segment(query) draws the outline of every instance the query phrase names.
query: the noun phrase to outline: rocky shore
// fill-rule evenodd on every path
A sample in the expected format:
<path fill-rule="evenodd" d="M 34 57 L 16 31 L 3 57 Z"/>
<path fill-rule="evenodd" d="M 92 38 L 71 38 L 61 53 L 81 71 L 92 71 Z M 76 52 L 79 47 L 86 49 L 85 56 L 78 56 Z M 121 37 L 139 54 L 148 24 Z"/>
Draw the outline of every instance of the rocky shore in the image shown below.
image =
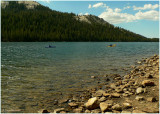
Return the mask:
<path fill-rule="evenodd" d="M 159 56 L 157 55 L 152 56 L 154 57 L 148 58 L 144 58 L 140 61 L 138 61 L 136 66 L 131 66 L 133 70 L 131 70 L 128 74 L 124 76 L 120 76 L 119 74 L 114 74 L 106 75 L 102 77 L 91 76 L 92 79 L 98 81 L 101 77 L 104 81 L 104 83 L 99 85 L 98 87 L 87 89 L 80 94 L 75 95 L 58 100 L 55 105 L 58 105 L 59 108 L 51 110 L 47 109 L 43 109 L 38 112 L 41 113 L 93 113 L 159 113 Z M 112 81 L 111 79 L 110 77 L 112 77 Z"/>

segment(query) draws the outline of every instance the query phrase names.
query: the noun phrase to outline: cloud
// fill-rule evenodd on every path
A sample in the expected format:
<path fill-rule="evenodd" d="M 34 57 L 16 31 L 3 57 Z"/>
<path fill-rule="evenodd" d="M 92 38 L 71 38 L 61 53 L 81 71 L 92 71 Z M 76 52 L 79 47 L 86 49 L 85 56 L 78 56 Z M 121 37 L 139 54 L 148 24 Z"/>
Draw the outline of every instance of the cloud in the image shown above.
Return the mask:
<path fill-rule="evenodd" d="M 89 4 L 88 8 L 92 8 L 91 4 Z"/>
<path fill-rule="evenodd" d="M 160 6 L 157 4 L 154 5 L 150 4 L 145 4 L 143 7 L 139 7 L 133 6 L 133 10 L 144 10 L 153 9 L 151 10 L 158 8 Z"/>
<path fill-rule="evenodd" d="M 89 15 L 89 13 L 85 13 L 84 15 Z"/>
<path fill-rule="evenodd" d="M 51 0 L 40 0 L 47 3 L 50 3 Z"/>
<path fill-rule="evenodd" d="M 113 9 L 116 11 L 114 12 L 121 12 L 122 10 L 118 8 Z"/>
<path fill-rule="evenodd" d="M 108 8 L 107 11 L 104 12 L 99 15 L 100 18 L 102 18 L 108 22 L 113 24 L 126 23 L 135 21 L 144 19 L 145 20 L 149 20 L 158 21 L 159 19 L 159 12 L 154 10 L 143 12 L 140 11 L 135 14 L 136 15 L 125 13 L 121 13 L 117 12 L 114 10 L 110 8 Z"/>
<path fill-rule="evenodd" d="M 125 10 L 131 8 L 130 6 L 127 6 L 122 9 Z"/>
<path fill-rule="evenodd" d="M 159 12 L 154 10 L 150 10 L 150 11 L 143 12 L 139 11 L 139 12 L 135 14 L 135 17 L 138 19 L 142 19 L 149 20 L 158 21 L 159 19 Z"/>
<path fill-rule="evenodd" d="M 105 6 L 105 4 L 101 2 L 96 4 L 95 4 L 91 7 L 96 8 L 100 7 Z"/>

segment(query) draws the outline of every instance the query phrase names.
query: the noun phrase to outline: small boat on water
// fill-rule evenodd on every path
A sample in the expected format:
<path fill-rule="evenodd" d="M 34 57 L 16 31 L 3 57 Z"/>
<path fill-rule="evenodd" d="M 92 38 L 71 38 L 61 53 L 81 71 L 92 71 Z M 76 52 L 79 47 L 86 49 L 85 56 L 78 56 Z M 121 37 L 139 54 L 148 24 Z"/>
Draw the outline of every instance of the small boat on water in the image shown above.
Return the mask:
<path fill-rule="evenodd" d="M 56 48 L 56 46 L 53 46 L 50 45 L 47 47 L 44 48 Z"/>
<path fill-rule="evenodd" d="M 117 45 L 115 44 L 111 44 L 106 47 L 115 47 Z"/>

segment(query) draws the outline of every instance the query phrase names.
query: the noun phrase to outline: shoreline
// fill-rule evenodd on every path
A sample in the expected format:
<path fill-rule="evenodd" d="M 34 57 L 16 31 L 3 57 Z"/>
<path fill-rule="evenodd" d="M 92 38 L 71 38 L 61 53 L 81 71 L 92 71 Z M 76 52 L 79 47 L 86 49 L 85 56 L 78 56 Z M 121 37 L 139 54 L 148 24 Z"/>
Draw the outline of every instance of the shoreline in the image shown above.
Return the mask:
<path fill-rule="evenodd" d="M 105 82 L 103 83 L 97 87 L 84 90 L 80 95 L 74 95 L 67 98 L 63 98 L 60 100 L 58 100 L 56 104 L 59 108 L 53 109 L 52 110 L 43 108 L 37 112 L 42 113 L 47 113 L 45 112 L 55 113 L 158 113 L 159 111 L 159 55 L 155 55 L 151 57 L 143 59 L 142 60 L 137 62 L 138 66 L 132 66 L 133 71 L 132 69 L 128 74 L 124 76 L 120 76 L 119 74 L 112 74 L 106 75 L 102 77 L 90 76 L 94 80 L 101 80 L 98 78 L 102 78 Z"/>

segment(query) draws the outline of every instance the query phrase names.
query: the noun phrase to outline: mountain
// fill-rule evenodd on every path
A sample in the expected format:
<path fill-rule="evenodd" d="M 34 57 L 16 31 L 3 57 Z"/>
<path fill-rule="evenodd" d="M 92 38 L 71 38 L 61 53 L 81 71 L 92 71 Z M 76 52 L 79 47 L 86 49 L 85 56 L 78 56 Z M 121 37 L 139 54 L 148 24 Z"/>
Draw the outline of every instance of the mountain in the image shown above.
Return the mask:
<path fill-rule="evenodd" d="M 143 36 L 124 29 L 122 28 L 116 27 L 113 25 L 96 16 L 92 15 L 76 15 L 72 13 L 64 13 L 52 10 L 34 1 L 7 1 L 1 3 L 1 33 L 2 33 L 1 37 L 2 41 L 28 41 L 26 42 L 33 41 L 120 41 L 124 42 L 124 41 L 128 42 L 139 41 L 158 41 L 158 39 L 150 39 Z"/>

